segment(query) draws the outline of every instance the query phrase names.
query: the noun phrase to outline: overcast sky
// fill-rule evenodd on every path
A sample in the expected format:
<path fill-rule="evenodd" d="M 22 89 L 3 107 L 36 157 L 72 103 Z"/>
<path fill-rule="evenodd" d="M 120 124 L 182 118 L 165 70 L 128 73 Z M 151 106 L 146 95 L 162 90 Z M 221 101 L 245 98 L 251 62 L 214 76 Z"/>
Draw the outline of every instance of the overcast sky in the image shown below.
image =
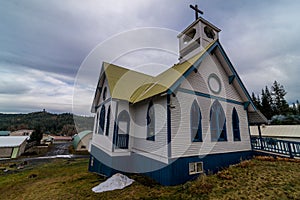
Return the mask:
<path fill-rule="evenodd" d="M 88 115 L 101 66 L 100 62 L 91 68 L 85 68 L 87 57 L 92 52 L 100 48 L 99 52 L 104 52 L 103 48 L 107 49 L 106 54 L 112 55 L 114 49 L 109 47 L 117 39 L 126 38 L 127 32 L 134 32 L 138 36 L 142 36 L 143 27 L 157 27 L 148 29 L 163 38 L 162 42 L 165 46 L 158 48 L 177 49 L 177 41 L 176 34 L 186 28 L 194 19 L 194 12 L 189 8 L 189 4 L 197 4 L 204 12 L 203 17 L 221 29 L 220 36 L 220 41 L 249 92 L 261 93 L 261 87 L 269 86 L 276 80 L 283 85 L 288 93 L 285 98 L 291 103 L 299 99 L 300 71 L 300 41 L 299 37 L 300 29 L 300 2 L 296 0 L 272 0 L 267 1 L 255 0 L 250 1 L 242 0 L 203 0 L 199 1 L 149 0 L 97 0 L 93 1 L 65 0 L 53 0 L 49 1 L 31 0 L 22 1 L 16 0 L 0 1 L 0 113 L 25 113 L 37 111 L 44 109 L 51 112 L 73 112 L 73 102 L 80 98 L 85 100 L 77 106 L 76 113 Z M 150 48 L 143 52 L 134 51 L 114 57 L 115 61 L 121 63 L 138 58 L 153 59 L 152 55 L 157 55 L 157 51 Z M 168 61 L 163 61 L 162 70 L 166 67 L 165 63 L 172 62 L 175 53 L 171 51 L 163 57 Z M 140 62 L 136 69 L 142 71 L 150 67 Z M 158 65 L 152 69 L 154 74 L 160 70 Z M 127 39 L 126 43 L 134 43 L 136 39 Z"/>

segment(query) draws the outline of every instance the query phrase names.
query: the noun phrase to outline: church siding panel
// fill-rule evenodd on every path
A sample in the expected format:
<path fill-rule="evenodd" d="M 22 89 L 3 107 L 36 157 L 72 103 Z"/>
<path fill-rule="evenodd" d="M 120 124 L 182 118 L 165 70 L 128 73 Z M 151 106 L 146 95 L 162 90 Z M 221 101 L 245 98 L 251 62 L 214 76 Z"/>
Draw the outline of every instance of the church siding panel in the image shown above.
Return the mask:
<path fill-rule="evenodd" d="M 212 56 L 212 60 L 216 65 L 218 69 L 220 72 L 220 74 L 224 83 L 224 86 L 226 93 L 227 98 L 239 101 L 242 101 L 242 99 L 237 90 L 234 86 L 234 84 L 230 84 L 229 81 L 229 76 L 233 74 L 231 73 L 227 73 L 224 69 L 219 61 L 216 56 Z"/>
<path fill-rule="evenodd" d="M 108 85 L 107 79 L 105 79 L 103 83 L 104 84 L 100 86 L 102 89 L 101 94 L 98 98 L 98 102 L 97 100 L 98 104 L 96 105 L 100 105 L 101 104 L 106 100 L 110 98 L 111 98 L 111 97 Z M 106 97 L 104 101 L 103 97 L 103 92 L 105 87 L 106 89 Z"/>
<path fill-rule="evenodd" d="M 110 136 L 112 135 L 111 133 L 109 137 L 105 136 L 105 133 L 101 135 L 102 134 L 98 134 L 99 125 L 99 118 L 96 117 L 99 116 L 100 111 L 102 107 L 102 105 L 105 106 L 105 112 L 106 110 L 104 121 L 104 132 L 105 132 L 107 124 L 106 125 L 107 118 L 107 116 L 106 118 L 108 108 L 111 103 L 111 99 L 110 92 L 108 86 L 107 80 L 105 79 L 102 85 L 99 86 L 102 88 L 101 96 L 100 94 L 97 98 L 97 109 L 95 114 L 94 127 L 92 142 L 94 144 L 98 146 L 100 146 L 106 149 L 111 151 L 112 143 L 111 145 L 111 140 Z M 103 97 L 103 91 L 105 87 L 107 88 L 106 91 L 106 97 L 104 101 Z M 112 129 L 111 124 L 113 120 L 110 120 L 110 125 L 109 132 Z M 111 114 L 114 110 L 113 107 L 112 109 L 111 107 Z"/>
<path fill-rule="evenodd" d="M 134 120 L 135 120 L 135 131 L 133 142 L 133 151 L 135 150 L 145 152 L 156 155 L 156 156 L 167 157 L 167 112 L 166 97 L 161 97 L 163 98 L 153 99 L 153 103 L 155 111 L 155 141 L 147 140 L 147 126 L 146 122 L 148 106 L 149 106 L 149 101 L 142 103 L 136 104 L 134 108 L 135 114 Z"/>
<path fill-rule="evenodd" d="M 99 115 L 102 105 L 101 106 L 97 108 L 97 112 L 95 113 L 94 128 L 92 140 L 92 144 L 93 144 L 100 147 L 105 149 L 108 151 L 112 151 L 113 138 L 114 126 L 115 117 L 116 109 L 116 102 L 110 99 L 104 103 L 102 100 L 103 106 L 105 106 L 105 112 L 106 110 L 104 121 L 104 132 L 103 134 L 99 134 L 98 131 L 99 125 L 99 118 L 97 118 L 97 115 Z M 107 137 L 106 133 L 107 119 L 107 115 L 108 107 L 111 106 L 110 120 L 109 127 L 109 133 Z M 110 98 L 108 95 L 107 99 Z M 98 127 L 96 130 L 96 126 Z"/>
<path fill-rule="evenodd" d="M 238 105 L 224 102 L 220 102 L 224 110 L 226 117 L 227 141 L 221 142 L 211 142 L 210 125 L 210 110 L 212 103 L 216 100 L 203 97 L 195 96 L 194 95 L 180 92 L 177 91 L 176 98 L 172 97 L 172 103 L 176 106 L 171 110 L 172 120 L 172 124 L 177 125 L 172 127 L 172 157 L 203 155 L 207 154 L 216 153 L 220 153 L 236 151 L 250 150 L 251 146 L 249 140 L 249 135 L 247 121 L 246 111 L 244 110 L 242 105 Z M 191 138 L 190 125 L 190 108 L 194 99 L 198 100 L 202 115 L 202 132 L 203 142 L 192 142 Z M 233 141 L 232 130 L 232 118 L 231 120 L 233 106 L 238 112 L 240 123 L 241 141 Z"/>
<path fill-rule="evenodd" d="M 193 72 L 184 80 L 180 87 L 186 89 L 212 95 L 221 97 L 237 101 L 242 101 L 242 99 L 233 84 L 229 84 L 228 78 L 229 74 L 226 73 L 221 64 L 217 59 L 215 56 L 208 55 L 203 61 L 200 65 L 197 71 L 197 73 Z M 213 73 L 215 74 L 220 78 L 221 82 L 221 90 L 219 94 L 215 94 L 213 93 L 209 90 L 208 81 L 209 75 Z"/>

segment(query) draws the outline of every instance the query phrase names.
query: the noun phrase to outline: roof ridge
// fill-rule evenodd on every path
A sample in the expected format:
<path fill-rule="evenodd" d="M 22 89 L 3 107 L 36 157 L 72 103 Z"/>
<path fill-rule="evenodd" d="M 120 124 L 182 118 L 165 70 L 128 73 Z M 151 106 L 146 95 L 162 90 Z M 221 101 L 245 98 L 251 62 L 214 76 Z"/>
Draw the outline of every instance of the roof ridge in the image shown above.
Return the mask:
<path fill-rule="evenodd" d="M 209 48 L 210 47 L 216 42 L 219 40 L 216 40 L 212 42 L 208 45 L 200 52 L 195 55 L 189 59 L 184 61 L 185 62 L 179 63 L 179 62 L 174 64 L 169 68 L 163 71 L 155 76 L 150 75 L 142 72 L 137 71 L 133 69 L 126 68 L 126 67 L 111 63 L 110 63 L 103 61 L 103 64 L 106 65 L 113 65 L 114 67 L 118 67 L 123 69 L 126 70 L 144 75 L 154 78 L 156 78 L 168 70 L 176 66 L 181 65 L 184 63 L 189 62 L 191 60 L 192 60 L 197 57 L 200 56 L 206 52 Z M 105 69 L 104 70 L 105 72 Z"/>
<path fill-rule="evenodd" d="M 218 42 L 218 40 L 211 41 L 212 42 L 191 58 L 182 62 L 175 63 L 174 65 L 163 71 L 155 76 L 153 76 L 131 69 L 111 63 L 103 62 L 103 73 L 106 77 L 108 82 L 108 86 L 111 92 L 112 97 L 120 99 L 129 101 L 131 103 L 136 103 L 143 100 L 162 93 L 174 85 L 179 78 L 183 75 L 196 63 L 198 59 L 202 57 L 212 46 Z"/>
<path fill-rule="evenodd" d="M 135 69 L 130 69 L 123 66 L 118 65 L 111 63 L 110 63 L 103 61 L 104 67 L 105 65 L 110 66 L 117 67 L 128 71 L 140 74 L 146 76 L 153 77 L 151 78 L 155 77 L 148 74 L 134 70 Z M 105 71 L 107 69 L 104 69 L 104 73 Z"/>

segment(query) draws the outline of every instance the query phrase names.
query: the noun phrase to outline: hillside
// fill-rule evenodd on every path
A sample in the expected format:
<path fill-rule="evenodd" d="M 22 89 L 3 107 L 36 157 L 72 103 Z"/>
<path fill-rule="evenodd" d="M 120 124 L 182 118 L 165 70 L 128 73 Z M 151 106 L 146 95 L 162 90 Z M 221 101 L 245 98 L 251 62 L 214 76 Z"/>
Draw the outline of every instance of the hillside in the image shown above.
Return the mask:
<path fill-rule="evenodd" d="M 214 175 L 202 176 L 195 180 L 181 185 L 169 187 L 161 186 L 140 175 L 130 175 L 128 176 L 136 181 L 130 186 L 122 190 L 118 190 L 96 194 L 91 191 L 92 188 L 105 180 L 103 177 L 87 171 L 88 159 L 66 160 L 57 160 L 47 161 L 43 164 L 29 163 L 25 168 L 18 172 L 14 173 L 6 174 L 1 169 L 0 174 L 0 192 L 2 200 L 37 199 L 94 199 L 281 199 L 300 199 L 300 163 L 298 162 L 286 159 L 275 159 L 267 157 L 259 157 L 249 161 L 244 161 L 240 164 L 225 169 Z M 14 170 L 18 167 L 10 163 L 0 164 L 0 168 L 4 169 L 8 166 L 12 166 L 8 169 Z"/>
<path fill-rule="evenodd" d="M 25 114 L 0 114 L 0 130 L 6 130 L 13 131 L 23 129 L 34 129 L 39 126 L 43 133 L 48 133 L 60 135 L 74 135 L 76 131 L 88 130 L 92 130 L 93 126 L 93 118 L 91 117 L 77 116 L 73 116 L 73 114 L 69 113 L 55 114 L 43 111 L 41 112 L 36 112 Z M 76 119 L 76 123 L 74 123 L 74 118 Z M 76 130 L 75 128 L 76 125 Z"/>

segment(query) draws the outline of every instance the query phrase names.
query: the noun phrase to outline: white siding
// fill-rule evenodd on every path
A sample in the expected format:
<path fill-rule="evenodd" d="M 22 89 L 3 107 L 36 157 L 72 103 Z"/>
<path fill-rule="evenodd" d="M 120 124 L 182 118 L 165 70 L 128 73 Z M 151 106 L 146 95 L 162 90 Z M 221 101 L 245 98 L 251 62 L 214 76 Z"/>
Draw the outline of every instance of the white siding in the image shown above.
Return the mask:
<path fill-rule="evenodd" d="M 228 81 L 229 74 L 227 74 L 215 56 L 208 55 L 203 61 L 199 67 L 198 70 L 197 74 L 193 72 L 189 75 L 188 79 L 184 80 L 180 87 L 183 88 L 192 90 L 200 92 L 233 100 L 238 101 L 242 101 L 242 99 L 233 84 L 229 84 L 229 79 Z M 219 77 L 221 81 L 221 92 L 218 94 L 214 94 L 214 93 L 210 91 L 208 84 L 208 78 L 211 73 L 215 74 Z"/>
<path fill-rule="evenodd" d="M 105 79 L 103 85 L 99 86 L 102 87 L 101 95 L 99 96 L 97 100 L 98 104 L 98 105 L 102 103 L 107 99 L 109 99 L 111 97 L 108 84 L 107 79 Z M 106 98 L 104 101 L 103 96 L 103 92 L 106 87 Z"/>
<path fill-rule="evenodd" d="M 147 111 L 149 105 L 149 101 L 145 101 L 141 103 L 134 105 L 134 110 L 133 108 L 135 114 L 134 119 L 134 127 L 135 125 L 133 145 L 132 147 L 133 151 L 136 150 L 143 152 L 147 152 L 153 155 L 161 157 L 167 157 L 167 112 L 166 97 L 161 97 L 161 98 L 153 100 L 153 103 L 155 111 L 155 141 L 146 140 L 147 136 L 147 127 L 146 123 Z"/>
<path fill-rule="evenodd" d="M 214 101 L 213 99 L 209 99 L 204 97 L 195 97 L 195 95 L 178 92 L 176 98 L 172 98 L 172 103 L 176 107 L 171 109 L 172 139 L 172 145 L 171 147 L 172 157 L 180 157 L 211 154 L 230 152 L 247 150 L 251 149 L 246 111 L 243 108 L 243 106 L 224 102 L 220 101 L 226 116 L 227 141 L 221 142 L 211 142 L 210 125 L 210 108 Z M 190 128 L 190 111 L 192 103 L 196 98 L 201 109 L 202 119 L 202 134 L 203 142 L 192 142 Z M 240 127 L 241 141 L 233 141 L 232 122 L 232 111 L 235 106 L 239 117 Z"/>
<path fill-rule="evenodd" d="M 107 81 L 105 78 L 103 85 L 99 86 L 102 87 L 101 95 L 99 96 L 97 96 L 97 98 L 96 102 L 98 102 L 97 105 L 98 106 L 99 106 L 96 111 L 95 115 L 94 126 L 93 135 L 98 134 L 98 126 L 99 120 L 98 122 L 99 118 L 98 119 L 100 111 L 101 110 L 101 106 L 99 105 L 103 104 L 104 101 L 103 96 L 103 92 L 104 88 L 107 88 L 106 100 L 111 98 L 110 93 Z M 108 108 L 108 107 L 109 106 L 105 105 L 106 107 L 106 112 Z"/>
<path fill-rule="evenodd" d="M 215 100 L 193 94 L 184 93 L 179 90 L 176 94 L 176 97 L 171 97 L 171 104 L 175 107 L 171 109 L 171 125 L 172 141 L 171 150 L 173 158 L 177 157 L 194 156 L 196 155 L 203 156 L 207 154 L 214 154 L 238 151 L 251 150 L 248 124 L 247 113 L 244 109 L 243 105 L 229 103 L 219 100 L 222 106 L 226 116 L 226 121 L 227 141 L 221 142 L 211 142 L 210 125 L 210 112 L 211 106 Z M 197 73 L 193 72 L 183 82 L 180 87 L 191 91 L 195 91 L 223 98 L 242 102 L 242 98 L 238 93 L 233 85 L 229 84 L 228 77 L 229 76 L 223 69 L 220 63 L 210 55 L 204 59 L 199 68 Z M 202 134 L 203 142 L 192 142 L 190 128 L 190 111 L 192 103 L 195 99 L 197 100 L 201 110 L 202 118 Z M 241 141 L 233 141 L 232 120 L 232 111 L 234 107 L 236 108 L 239 118 Z M 208 78 L 211 73 L 215 73 L 221 80 L 221 90 L 219 94 L 212 93 L 209 88 L 207 82 Z"/>
<path fill-rule="evenodd" d="M 220 101 L 226 116 L 227 141 L 223 142 L 211 142 L 210 125 L 210 110 L 211 106 L 215 100 L 209 98 L 183 92 L 179 90 L 176 94 L 176 97 L 171 96 L 171 137 L 172 141 L 171 146 L 171 157 L 175 158 L 178 157 L 212 154 L 249 150 L 251 149 L 248 126 L 247 113 L 242 105 Z M 147 131 L 146 118 L 149 100 L 146 100 L 136 104 L 132 105 L 125 101 L 118 101 L 110 99 L 110 93 L 107 86 L 107 81 L 104 79 L 103 88 L 107 87 L 107 98 L 109 101 L 103 102 L 103 93 L 98 98 L 98 105 L 104 104 L 106 112 L 104 130 L 104 135 L 99 135 L 95 129 L 92 142 L 96 146 L 103 149 L 107 152 L 115 153 L 126 152 L 133 152 L 143 154 L 150 157 L 159 159 L 168 157 L 167 130 L 167 105 L 166 96 L 153 98 L 153 102 L 155 111 L 155 141 L 147 140 Z M 192 72 L 188 77 L 179 87 L 182 88 L 231 100 L 242 102 L 243 100 L 233 85 L 228 83 L 228 75 L 214 56 L 210 55 L 203 60 L 197 72 Z M 130 114 L 130 133 L 128 150 L 113 149 L 113 143 L 114 121 L 124 109 Z M 192 142 L 190 128 L 190 111 L 192 103 L 196 99 L 201 109 L 202 119 L 202 134 L 203 142 Z M 232 124 L 232 111 L 235 106 L 238 113 L 240 125 L 241 141 L 233 141 Z M 211 92 L 207 84 L 208 77 L 212 72 L 220 78 L 222 87 L 219 94 L 215 94 Z M 111 105 L 111 112 L 109 128 L 109 136 L 105 136 L 108 106 Z M 101 111 L 101 106 L 97 109 L 97 113 Z M 97 127 L 98 120 L 95 120 L 95 127 Z"/>
<path fill-rule="evenodd" d="M 107 82 L 107 80 L 104 80 L 104 82 L 102 86 L 99 86 L 103 88 L 102 89 L 101 95 L 97 97 L 98 107 L 95 114 L 94 127 L 93 133 L 92 144 L 106 150 L 107 151 L 112 151 L 113 137 L 113 132 L 115 115 L 116 103 L 111 100 L 110 97 L 110 93 L 109 88 Z M 99 125 L 99 118 L 97 118 L 97 116 L 99 117 L 100 111 L 102 107 L 102 103 L 105 107 L 105 116 L 104 131 L 103 135 L 98 133 Z M 109 106 L 111 106 L 110 120 L 109 129 L 109 134 L 110 135 L 106 136 L 107 116 Z M 104 100 L 103 97 L 103 91 L 105 87 L 107 88 L 106 99 Z M 104 102 L 106 100 L 105 104 Z"/>

